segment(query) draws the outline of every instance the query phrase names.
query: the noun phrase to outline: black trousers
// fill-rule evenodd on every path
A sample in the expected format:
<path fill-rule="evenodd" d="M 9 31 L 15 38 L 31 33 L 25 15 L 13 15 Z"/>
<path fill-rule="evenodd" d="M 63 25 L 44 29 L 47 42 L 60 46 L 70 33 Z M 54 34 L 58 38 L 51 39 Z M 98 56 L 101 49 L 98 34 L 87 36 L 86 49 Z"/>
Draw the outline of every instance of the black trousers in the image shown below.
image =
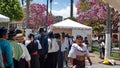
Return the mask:
<path fill-rule="evenodd" d="M 14 64 L 14 68 L 26 68 L 26 64 L 25 59 L 21 59 L 18 61 L 14 59 L 13 58 Z"/>
<path fill-rule="evenodd" d="M 57 66 L 57 58 L 58 52 L 51 52 L 53 53 L 48 53 L 48 54 L 45 64 L 45 68 L 56 68 Z"/>
<path fill-rule="evenodd" d="M 45 61 L 46 63 L 45 55 L 40 55 L 39 60 L 40 64 L 40 68 L 45 68 Z"/>
<path fill-rule="evenodd" d="M 64 57 L 62 52 L 60 50 L 58 53 L 58 68 L 63 68 L 63 63 Z"/>
<path fill-rule="evenodd" d="M 31 68 L 40 68 L 39 56 L 37 55 L 31 55 L 31 59 L 30 64 L 31 62 Z"/>

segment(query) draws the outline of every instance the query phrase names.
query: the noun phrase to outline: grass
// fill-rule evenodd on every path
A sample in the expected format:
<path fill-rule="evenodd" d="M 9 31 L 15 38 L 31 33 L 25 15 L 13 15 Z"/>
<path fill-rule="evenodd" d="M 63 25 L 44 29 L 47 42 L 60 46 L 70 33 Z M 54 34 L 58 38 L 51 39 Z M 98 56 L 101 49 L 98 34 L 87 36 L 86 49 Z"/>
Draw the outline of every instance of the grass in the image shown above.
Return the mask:
<path fill-rule="evenodd" d="M 95 42 L 93 42 L 92 47 L 92 52 L 97 53 L 95 54 L 99 54 L 99 45 Z M 114 52 L 111 53 L 111 58 L 118 59 L 120 59 L 120 53 Z"/>
<path fill-rule="evenodd" d="M 111 52 L 111 57 L 115 58 L 120 59 L 120 53 L 114 53 L 116 52 L 112 53 Z"/>

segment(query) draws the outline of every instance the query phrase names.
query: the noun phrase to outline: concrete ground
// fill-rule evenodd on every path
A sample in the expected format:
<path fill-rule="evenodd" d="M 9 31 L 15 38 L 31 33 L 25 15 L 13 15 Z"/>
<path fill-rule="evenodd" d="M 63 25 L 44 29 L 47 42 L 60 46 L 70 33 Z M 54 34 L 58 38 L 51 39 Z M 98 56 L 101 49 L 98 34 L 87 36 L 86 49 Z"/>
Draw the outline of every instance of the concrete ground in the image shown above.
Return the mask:
<path fill-rule="evenodd" d="M 100 59 L 99 56 L 99 54 L 94 53 L 90 53 L 90 57 L 92 61 L 93 65 L 91 66 L 90 67 L 88 61 L 85 63 L 89 66 L 86 66 L 86 68 L 120 68 L 120 60 L 115 60 L 116 64 L 117 65 L 112 66 L 114 65 L 106 65 L 102 63 L 104 60 L 105 59 Z M 66 68 L 70 68 L 68 67 L 63 67 Z M 68 65 L 69 67 L 69 62 Z"/>

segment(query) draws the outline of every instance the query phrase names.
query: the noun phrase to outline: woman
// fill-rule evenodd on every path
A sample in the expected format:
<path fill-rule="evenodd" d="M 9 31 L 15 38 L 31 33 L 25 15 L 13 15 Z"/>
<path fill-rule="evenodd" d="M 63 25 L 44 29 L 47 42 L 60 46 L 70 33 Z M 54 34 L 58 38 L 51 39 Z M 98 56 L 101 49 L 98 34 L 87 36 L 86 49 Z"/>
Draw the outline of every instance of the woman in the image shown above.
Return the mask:
<path fill-rule="evenodd" d="M 99 45 L 100 53 L 100 57 L 101 59 L 104 58 L 105 52 L 105 44 L 103 38 L 99 38 Z"/>
<path fill-rule="evenodd" d="M 49 32 L 48 35 L 48 53 L 46 61 L 46 65 L 45 68 L 56 68 L 57 66 L 57 57 L 59 48 L 58 44 L 56 40 L 56 38 L 54 38 L 54 36 L 53 32 Z"/>
<path fill-rule="evenodd" d="M 58 67 L 56 68 L 63 68 L 63 62 L 60 61 L 64 60 L 62 58 L 61 45 L 61 35 L 58 33 L 56 33 L 54 34 L 59 47 L 58 54 L 58 66 L 57 64 Z"/>
<path fill-rule="evenodd" d="M 3 60 L 5 68 L 14 68 L 14 65 L 12 55 L 12 49 L 10 43 L 5 39 L 8 39 L 8 30 L 4 27 L 1 26 L 0 29 L 0 45 L 2 52 Z"/>
<path fill-rule="evenodd" d="M 16 32 L 14 31 L 9 31 L 9 38 L 8 39 L 12 48 L 13 55 L 14 67 L 17 68 L 21 68 L 22 64 L 22 58 L 21 57 L 23 53 L 23 51 L 21 47 L 18 43 L 19 42 L 15 41 L 16 37 Z"/>
<path fill-rule="evenodd" d="M 34 35 L 33 34 L 29 34 L 28 36 L 28 40 L 25 41 L 25 44 L 31 56 L 31 62 L 30 60 L 31 68 L 40 68 L 39 60 L 38 51 L 38 44 L 37 40 L 34 40 Z"/>
<path fill-rule="evenodd" d="M 73 66 L 76 66 L 76 68 L 85 68 L 85 58 L 86 56 L 89 62 L 91 66 L 92 64 L 92 63 L 89 57 L 88 51 L 86 45 L 83 45 L 83 37 L 79 35 L 77 35 L 76 39 L 76 43 L 72 44 L 72 46 L 68 56 L 70 59 L 70 68 L 73 68 Z"/>
<path fill-rule="evenodd" d="M 23 34 L 17 34 L 16 37 L 16 41 L 18 41 L 18 43 L 21 47 L 23 51 L 23 53 L 21 57 L 22 57 L 22 62 L 23 64 L 21 68 L 26 68 L 26 67 L 30 68 L 30 62 L 31 58 L 29 53 L 25 45 L 23 44 L 24 38 Z M 25 60 L 27 62 L 27 66 L 25 66 Z"/>

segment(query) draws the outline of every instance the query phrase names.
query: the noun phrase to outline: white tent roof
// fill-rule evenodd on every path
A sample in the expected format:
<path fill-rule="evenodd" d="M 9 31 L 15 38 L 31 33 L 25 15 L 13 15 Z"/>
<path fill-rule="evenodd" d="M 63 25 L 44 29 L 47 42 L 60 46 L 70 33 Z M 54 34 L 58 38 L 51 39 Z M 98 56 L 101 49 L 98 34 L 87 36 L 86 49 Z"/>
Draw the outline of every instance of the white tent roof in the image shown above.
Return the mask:
<path fill-rule="evenodd" d="M 71 20 L 69 19 L 66 20 L 53 24 L 52 26 L 58 28 L 66 28 L 79 29 L 87 29 L 91 30 L 93 28 L 79 23 Z"/>
<path fill-rule="evenodd" d="M 5 15 L 0 14 L 0 22 L 9 22 L 10 21 L 9 17 L 3 16 Z"/>

